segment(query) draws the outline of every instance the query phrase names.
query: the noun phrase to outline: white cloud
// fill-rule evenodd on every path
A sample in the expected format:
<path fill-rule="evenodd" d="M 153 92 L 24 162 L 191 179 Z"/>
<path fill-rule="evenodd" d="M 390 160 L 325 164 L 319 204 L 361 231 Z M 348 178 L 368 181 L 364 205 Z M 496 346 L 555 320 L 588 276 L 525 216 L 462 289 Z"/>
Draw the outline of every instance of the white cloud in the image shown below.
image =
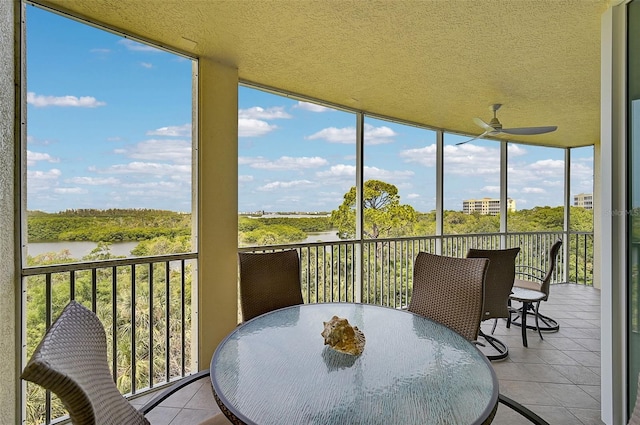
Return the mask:
<path fill-rule="evenodd" d="M 520 190 L 521 193 L 532 194 L 545 194 L 546 192 L 543 188 L 535 187 L 525 187 Z"/>
<path fill-rule="evenodd" d="M 106 48 L 93 48 L 89 50 L 91 53 L 106 54 L 110 53 L 111 51 L 110 49 Z"/>
<path fill-rule="evenodd" d="M 83 177 L 79 176 L 64 180 L 65 182 L 78 184 L 91 185 L 91 186 L 108 185 L 119 184 L 120 180 L 116 178 L 110 177 L 106 178 L 88 177 Z"/>
<path fill-rule="evenodd" d="M 356 141 L 356 127 L 348 127 L 342 128 L 330 127 L 306 137 L 306 139 L 311 140 L 322 139 L 331 143 L 354 144 Z M 385 126 L 375 127 L 369 124 L 364 124 L 364 138 L 365 144 L 372 145 L 384 144 L 393 142 L 393 138 L 397 135 L 391 128 Z"/>
<path fill-rule="evenodd" d="M 391 182 L 408 179 L 414 177 L 414 172 L 409 170 L 399 171 L 391 171 L 382 169 L 375 167 L 369 167 L 365 166 L 364 169 L 365 180 L 376 179 Z M 342 177 L 349 177 L 353 178 L 355 183 L 355 174 L 356 170 L 355 166 L 340 164 L 331 167 L 328 171 L 317 172 L 316 175 L 321 178 Z"/>
<path fill-rule="evenodd" d="M 95 172 L 101 174 L 132 174 L 143 175 L 166 176 L 171 176 L 177 174 L 191 174 L 191 165 L 180 165 L 162 164 L 146 162 L 132 162 L 127 164 L 118 164 L 110 166 L 106 168 L 89 167 L 89 171 Z"/>
<path fill-rule="evenodd" d="M 48 146 L 55 143 L 57 142 L 55 140 L 47 139 L 42 139 L 36 138 L 32 136 L 27 136 L 27 145 L 30 146 L 38 145 L 39 146 Z"/>
<path fill-rule="evenodd" d="M 523 145 L 509 143 L 508 142 L 507 147 L 508 156 L 511 158 L 519 156 L 522 156 L 528 153 L 526 149 Z"/>
<path fill-rule="evenodd" d="M 38 161 L 45 161 L 51 163 L 57 163 L 60 161 L 59 158 L 52 157 L 47 153 L 43 153 L 35 152 L 27 150 L 27 166 L 35 166 Z"/>
<path fill-rule="evenodd" d="M 238 137 L 255 137 L 262 136 L 269 133 L 278 127 L 261 120 L 256 119 L 238 118 Z"/>
<path fill-rule="evenodd" d="M 297 101 L 299 102 L 293 107 L 313 112 L 320 112 L 318 113 L 329 111 L 332 109 L 330 108 L 313 103 L 301 101 Z"/>
<path fill-rule="evenodd" d="M 122 187 L 129 189 L 144 189 L 146 192 L 129 192 L 148 196 L 147 190 L 161 189 L 166 190 L 175 190 L 183 186 L 175 182 L 161 181 L 146 181 L 142 182 L 123 182 Z"/>
<path fill-rule="evenodd" d="M 444 146 L 444 161 L 445 173 L 449 174 L 464 176 L 473 176 L 498 175 L 500 167 L 500 154 L 498 148 L 485 147 L 472 144 L 459 145 L 461 146 L 449 145 Z M 421 148 L 417 148 L 400 151 L 399 156 L 404 159 L 406 163 L 416 163 L 425 167 L 435 167 L 436 163 L 436 145 L 432 144 Z"/>
<path fill-rule="evenodd" d="M 139 143 L 133 146 L 129 146 L 113 150 L 115 153 L 124 155 L 129 158 L 150 161 L 167 161 L 179 164 L 191 165 L 191 142 L 182 140 L 173 140 L 169 139 L 165 140 L 150 139 Z"/>
<path fill-rule="evenodd" d="M 290 157 L 284 156 L 276 160 L 268 160 L 263 157 L 254 157 L 256 158 L 243 157 L 239 158 L 239 165 L 249 165 L 251 168 L 269 170 L 297 170 L 321 167 L 328 164 L 328 161 L 320 157 Z"/>
<path fill-rule="evenodd" d="M 57 185 L 59 177 L 63 174 L 59 169 L 52 169 L 48 171 L 33 171 L 27 170 L 27 175 L 28 191 L 30 194 L 37 193 L 50 192 L 51 188 Z"/>
<path fill-rule="evenodd" d="M 288 119 L 293 117 L 285 111 L 283 107 L 272 107 L 265 109 L 261 107 L 257 106 L 246 109 L 239 109 L 238 113 L 238 117 L 244 119 L 257 119 L 261 120 L 278 119 Z"/>
<path fill-rule="evenodd" d="M 500 186 L 483 186 L 485 187 L 481 188 L 481 192 L 492 193 L 500 193 Z"/>
<path fill-rule="evenodd" d="M 310 187 L 315 185 L 314 183 L 308 180 L 297 180 L 291 181 L 286 182 L 278 181 L 268 183 L 258 188 L 258 190 L 263 191 L 271 191 L 279 189 L 293 189 L 303 187 Z"/>
<path fill-rule="evenodd" d="M 157 129 L 148 131 L 147 130 L 146 135 L 157 136 L 183 137 L 191 137 L 192 127 L 191 123 L 187 123 L 182 125 L 177 126 L 173 126 L 161 127 Z"/>
<path fill-rule="evenodd" d="M 106 140 L 110 142 L 116 142 L 123 141 L 123 138 L 118 136 L 113 136 L 115 137 L 108 137 Z"/>
<path fill-rule="evenodd" d="M 375 167 L 368 167 L 364 166 L 364 172 L 365 180 L 373 179 L 391 182 L 396 182 L 399 180 L 403 180 L 408 179 L 413 177 L 415 173 L 412 171 L 394 171 L 386 170 Z"/>
<path fill-rule="evenodd" d="M 153 64 L 146 62 L 140 62 L 140 65 L 145 68 L 149 69 L 153 68 Z"/>
<path fill-rule="evenodd" d="M 161 52 L 161 50 L 151 46 L 134 41 L 130 39 L 123 39 L 117 42 L 124 46 L 127 50 L 145 52 Z"/>
<path fill-rule="evenodd" d="M 33 92 L 27 92 L 27 103 L 37 107 L 57 106 L 64 107 L 76 107 L 93 108 L 106 105 L 106 103 L 98 100 L 91 96 L 84 96 L 78 97 L 69 95 L 65 96 L 51 96 L 37 95 Z"/>
<path fill-rule="evenodd" d="M 545 159 L 531 163 L 527 163 L 523 161 L 517 162 L 510 162 L 508 171 L 509 175 L 509 186 L 526 186 L 534 184 L 546 186 L 552 186 L 561 185 L 564 180 L 564 160 Z"/>
<path fill-rule="evenodd" d="M 409 199 L 414 199 L 419 198 L 422 196 L 419 194 L 415 193 L 411 193 L 407 195 L 408 200 Z"/>
<path fill-rule="evenodd" d="M 245 183 L 250 182 L 254 180 L 254 177 L 250 175 L 239 175 L 238 177 L 238 181 L 241 183 Z"/>
<path fill-rule="evenodd" d="M 416 148 L 404 150 L 399 152 L 399 156 L 409 163 L 417 163 L 420 165 L 428 167 L 434 167 L 436 163 L 436 145 L 432 144 L 421 148 Z"/>
<path fill-rule="evenodd" d="M 338 164 L 330 167 L 330 170 L 316 173 L 317 177 L 339 177 L 344 176 L 352 178 L 355 183 L 355 177 L 356 167 L 354 166 L 342 164 Z"/>
<path fill-rule="evenodd" d="M 54 189 L 54 193 L 66 195 L 71 194 L 85 194 L 89 192 L 85 189 L 75 187 L 73 188 L 56 188 Z"/>

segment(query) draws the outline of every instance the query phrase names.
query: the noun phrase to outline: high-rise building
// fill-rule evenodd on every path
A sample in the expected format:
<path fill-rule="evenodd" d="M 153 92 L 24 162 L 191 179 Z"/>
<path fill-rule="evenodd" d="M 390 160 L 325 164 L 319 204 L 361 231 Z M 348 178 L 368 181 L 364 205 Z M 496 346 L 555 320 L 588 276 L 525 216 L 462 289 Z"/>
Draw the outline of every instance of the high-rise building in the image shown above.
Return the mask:
<path fill-rule="evenodd" d="M 580 194 L 574 196 L 574 206 L 578 207 L 582 207 L 586 209 L 593 209 L 593 195 L 591 194 L 580 193 Z"/>
<path fill-rule="evenodd" d="M 481 199 L 472 199 L 463 201 L 463 212 L 467 214 L 478 212 L 482 215 L 498 215 L 500 212 L 500 199 L 488 198 L 483 198 Z M 507 211 L 516 211 L 516 205 L 515 200 L 508 198 L 507 201 Z"/>

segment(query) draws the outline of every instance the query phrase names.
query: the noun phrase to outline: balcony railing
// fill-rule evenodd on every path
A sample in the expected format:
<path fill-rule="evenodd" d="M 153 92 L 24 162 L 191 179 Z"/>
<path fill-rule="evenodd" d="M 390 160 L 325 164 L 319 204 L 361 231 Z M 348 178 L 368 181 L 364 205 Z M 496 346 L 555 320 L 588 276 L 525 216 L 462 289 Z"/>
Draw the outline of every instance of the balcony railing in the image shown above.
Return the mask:
<path fill-rule="evenodd" d="M 503 238 L 505 248 L 520 247 L 521 251 L 516 260 L 517 265 L 525 265 L 543 269 L 548 268 L 548 250 L 556 240 L 561 239 L 569 249 L 560 251 L 551 283 L 566 282 L 593 285 L 593 234 L 586 232 L 533 232 L 529 233 L 450 235 L 368 240 L 362 241 L 342 241 L 240 248 L 244 252 L 265 252 L 296 248 L 301 258 L 301 280 L 304 300 L 309 303 L 339 301 L 362 302 L 404 309 L 408 304 L 412 288 L 413 260 L 420 251 L 464 258 L 469 248 L 499 249 Z M 361 256 L 354 255 L 359 250 L 363 252 Z M 355 284 L 361 281 L 362 285 Z"/>
<path fill-rule="evenodd" d="M 25 359 L 29 357 L 51 323 L 71 298 L 81 302 L 97 313 L 105 327 L 109 349 L 108 355 L 114 380 L 123 394 L 135 397 L 191 373 L 191 285 L 198 254 L 184 254 L 77 263 L 24 268 L 22 273 L 26 308 L 23 323 L 25 331 Z M 300 254 L 303 297 L 306 303 L 333 302 L 361 302 L 400 308 L 407 307 L 412 289 L 413 261 L 419 251 L 462 257 L 470 247 L 494 248 L 518 246 L 522 249 L 517 259 L 518 264 L 546 269 L 548 248 L 559 238 L 570 248 L 561 250 L 553 282 L 572 282 L 591 285 L 593 274 L 593 233 L 536 232 L 530 233 L 433 236 L 356 241 L 342 241 L 242 248 L 246 252 L 261 252 L 296 248 Z M 55 423 L 65 422 L 64 411 L 59 400 L 36 385 L 26 384 L 27 424 Z"/>
<path fill-rule="evenodd" d="M 25 335 L 25 358 L 29 358 L 47 329 L 69 301 L 74 300 L 82 303 L 96 313 L 104 325 L 107 337 L 108 357 L 115 382 L 122 393 L 132 397 L 162 386 L 191 373 L 191 291 L 192 275 L 197 259 L 197 253 L 182 254 L 75 263 L 24 268 L 22 272 L 26 308 L 23 320 Z M 59 399 L 35 384 L 26 383 L 26 424 L 66 423 L 67 416 Z"/>

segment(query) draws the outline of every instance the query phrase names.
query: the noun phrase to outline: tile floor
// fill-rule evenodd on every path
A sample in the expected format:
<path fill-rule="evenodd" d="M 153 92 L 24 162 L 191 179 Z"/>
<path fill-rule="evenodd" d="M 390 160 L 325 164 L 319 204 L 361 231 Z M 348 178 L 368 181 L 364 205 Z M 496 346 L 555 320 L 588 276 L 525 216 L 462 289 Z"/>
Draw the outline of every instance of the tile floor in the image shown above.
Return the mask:
<path fill-rule="evenodd" d="M 506 321 L 500 321 L 494 334 L 507 343 L 510 353 L 507 359 L 492 363 L 500 382 L 500 392 L 531 409 L 552 425 L 603 424 L 600 420 L 600 291 L 594 288 L 571 284 L 557 284 L 552 286 L 549 301 L 541 305 L 541 312 L 558 320 L 561 329 L 556 333 L 543 333 L 543 341 L 535 331 L 528 331 L 528 348 L 522 347 L 521 330 L 517 327 L 505 328 Z M 154 409 L 147 417 L 153 425 L 171 425 L 196 424 L 219 411 L 212 397 L 209 381 L 203 379 L 185 388 Z M 530 424 L 524 418 L 503 405 L 499 405 L 498 411 L 493 424 L 500 425 Z M 484 332 L 490 332 L 493 321 L 483 324 Z M 139 398 L 131 402 L 136 405 L 142 405 L 147 399 Z"/>

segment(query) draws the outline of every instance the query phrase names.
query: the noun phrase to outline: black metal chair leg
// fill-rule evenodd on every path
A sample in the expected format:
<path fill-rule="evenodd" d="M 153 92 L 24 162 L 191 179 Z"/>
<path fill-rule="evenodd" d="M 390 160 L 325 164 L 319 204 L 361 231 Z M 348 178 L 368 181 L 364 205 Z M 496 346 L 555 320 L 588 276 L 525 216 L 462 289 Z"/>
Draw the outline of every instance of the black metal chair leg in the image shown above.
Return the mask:
<path fill-rule="evenodd" d="M 498 319 L 496 319 L 498 318 L 494 319 L 494 323 L 492 328 L 491 333 L 493 335 L 497 326 Z"/>
<path fill-rule="evenodd" d="M 540 302 L 539 300 L 536 304 L 535 311 L 535 318 L 536 328 L 538 332 L 541 339 L 542 341 L 543 339 L 543 338 L 540 325 L 539 324 L 539 315 L 538 311 L 539 311 Z"/>
<path fill-rule="evenodd" d="M 526 332 L 527 328 L 527 312 L 529 304 L 528 302 L 523 302 L 523 305 L 521 319 L 522 339 L 524 347 L 528 347 Z"/>
<path fill-rule="evenodd" d="M 486 334 L 481 330 L 479 332 L 479 336 L 484 338 L 488 342 L 491 347 L 496 350 L 497 354 L 484 354 L 490 361 L 499 360 L 505 359 L 508 355 L 508 348 L 506 344 L 497 338 Z M 484 344 L 481 345 L 485 346 Z"/>
<path fill-rule="evenodd" d="M 538 330 L 538 328 L 543 332 L 557 332 L 560 327 L 556 320 L 550 317 L 538 312 L 538 316 L 541 326 L 530 324 L 528 326 L 529 329 L 534 330 Z M 521 317 L 522 308 L 514 309 L 513 311 L 517 316 L 510 322 L 515 326 L 521 326 L 521 322 L 517 320 Z M 534 310 L 533 305 L 531 305 L 529 309 Z"/>

